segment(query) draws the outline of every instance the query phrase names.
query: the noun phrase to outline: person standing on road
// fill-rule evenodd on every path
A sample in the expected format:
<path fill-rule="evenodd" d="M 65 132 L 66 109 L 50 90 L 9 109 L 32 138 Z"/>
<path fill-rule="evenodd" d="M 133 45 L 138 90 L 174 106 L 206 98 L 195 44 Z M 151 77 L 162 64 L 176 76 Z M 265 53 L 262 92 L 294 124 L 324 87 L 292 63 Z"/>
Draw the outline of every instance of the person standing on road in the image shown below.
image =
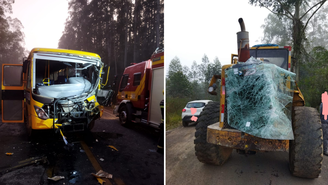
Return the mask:
<path fill-rule="evenodd" d="M 322 124 L 323 138 L 323 151 L 324 155 L 328 156 L 328 119 L 326 120 L 324 119 L 324 115 L 322 113 L 323 108 L 323 104 L 321 102 L 320 107 L 320 119 Z"/>
<path fill-rule="evenodd" d="M 159 153 L 163 153 L 164 151 L 164 101 L 163 99 L 160 103 L 161 114 L 162 116 L 160 128 L 160 136 L 158 142 L 158 146 L 157 144 L 158 150 L 157 150 Z"/>

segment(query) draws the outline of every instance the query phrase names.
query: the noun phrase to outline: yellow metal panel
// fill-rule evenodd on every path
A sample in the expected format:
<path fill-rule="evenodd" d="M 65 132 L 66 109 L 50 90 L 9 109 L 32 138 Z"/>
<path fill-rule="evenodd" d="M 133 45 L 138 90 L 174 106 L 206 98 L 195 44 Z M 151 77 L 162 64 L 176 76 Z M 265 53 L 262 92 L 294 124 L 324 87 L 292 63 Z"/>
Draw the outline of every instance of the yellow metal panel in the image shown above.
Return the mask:
<path fill-rule="evenodd" d="M 30 112 L 29 116 L 31 116 L 31 128 L 35 130 L 46 129 L 52 129 L 53 127 L 53 119 L 49 119 L 45 120 L 39 118 L 36 113 L 34 106 L 35 105 L 41 108 L 44 104 L 41 103 L 36 101 L 31 98 L 31 99 L 29 107 L 29 112 Z"/>
<path fill-rule="evenodd" d="M 33 57 L 33 53 L 41 52 L 45 52 L 62 53 L 71 54 L 85 56 L 94 57 L 100 59 L 101 59 L 99 55 L 94 53 L 82 51 L 73 50 L 61 49 L 44 48 L 34 48 L 30 53 L 29 57 L 27 58 L 31 58 Z"/>
<path fill-rule="evenodd" d="M 88 98 L 87 99 L 89 102 L 93 100 L 96 102 L 96 99 L 94 94 L 93 96 L 91 96 Z"/>
<path fill-rule="evenodd" d="M 221 114 L 222 110 L 221 109 L 222 109 L 222 105 L 225 105 L 225 95 L 221 94 L 223 93 L 222 90 L 222 79 L 221 81 L 221 85 L 220 94 L 220 116 L 219 120 L 221 121 Z M 228 64 L 230 65 L 226 65 L 222 66 L 221 77 L 221 79 L 223 78 L 226 78 L 225 73 L 225 69 L 229 68 L 230 67 L 234 65 L 232 64 Z M 225 122 L 220 122 L 220 126 L 223 127 L 224 123 Z"/>
<path fill-rule="evenodd" d="M 164 63 L 164 60 L 160 60 L 160 61 L 153 62 L 152 65 L 156 65 L 159 64 Z"/>
<path fill-rule="evenodd" d="M 253 136 L 235 129 L 223 129 L 219 125 L 219 123 L 216 123 L 207 127 L 207 142 L 214 144 L 223 146 L 231 148 L 244 150 L 261 151 L 288 151 L 289 149 L 289 140 L 277 140 L 265 139 Z"/>

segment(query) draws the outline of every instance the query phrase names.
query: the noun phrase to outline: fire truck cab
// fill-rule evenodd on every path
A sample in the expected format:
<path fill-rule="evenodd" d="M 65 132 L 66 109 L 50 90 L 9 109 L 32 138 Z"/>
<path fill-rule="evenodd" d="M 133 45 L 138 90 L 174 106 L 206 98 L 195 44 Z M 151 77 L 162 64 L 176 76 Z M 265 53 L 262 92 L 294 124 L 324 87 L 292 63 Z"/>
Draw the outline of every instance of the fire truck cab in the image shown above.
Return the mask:
<path fill-rule="evenodd" d="M 149 126 L 159 127 L 162 122 L 162 115 L 160 107 L 160 103 L 164 98 L 164 50 L 156 50 L 149 60 L 138 63 L 125 68 L 124 72 L 119 85 L 119 90 L 117 95 L 117 99 L 118 105 L 115 107 L 114 112 L 119 118 L 121 124 L 124 125 L 131 123 L 143 123 L 151 125 Z"/>

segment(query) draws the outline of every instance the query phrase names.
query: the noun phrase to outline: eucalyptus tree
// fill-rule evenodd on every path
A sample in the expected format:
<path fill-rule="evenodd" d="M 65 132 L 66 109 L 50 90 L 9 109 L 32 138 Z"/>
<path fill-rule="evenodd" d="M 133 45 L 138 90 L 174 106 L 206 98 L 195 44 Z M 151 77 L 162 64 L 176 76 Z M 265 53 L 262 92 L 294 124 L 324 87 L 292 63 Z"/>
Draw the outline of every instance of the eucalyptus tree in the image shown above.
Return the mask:
<path fill-rule="evenodd" d="M 24 44 L 25 44 L 24 39 L 24 33 L 22 32 L 23 26 L 21 22 L 16 18 L 13 18 L 9 15 L 12 14 L 12 4 L 15 2 L 12 0 L 0 0 L 0 63 L 21 63 L 23 58 L 27 55 L 27 51 L 25 51 Z"/>
<path fill-rule="evenodd" d="M 149 59 L 157 47 L 164 43 L 164 0 L 151 1 L 131 0 L 69 0 L 69 16 L 66 21 L 65 25 L 65 29 L 59 43 L 59 48 L 64 48 L 82 50 L 94 52 L 100 55 L 105 63 L 111 67 L 110 77 L 110 81 L 113 81 L 115 75 L 120 78 L 125 68 L 131 64 L 141 62 Z"/>
<path fill-rule="evenodd" d="M 325 4 L 327 0 L 315 0 L 311 1 L 307 0 L 249 0 L 250 4 L 254 4 L 253 5 L 267 8 L 270 12 L 276 15 L 281 18 L 286 18 L 292 21 L 292 43 L 293 48 L 292 57 L 294 59 L 292 63 L 293 68 L 297 75 L 297 81 L 299 81 L 299 67 L 300 67 L 299 63 L 301 59 L 302 50 L 303 42 L 306 39 L 305 34 L 307 28 L 310 21 L 313 17 L 321 8 Z M 304 12 L 301 11 L 303 5 L 306 7 Z"/>

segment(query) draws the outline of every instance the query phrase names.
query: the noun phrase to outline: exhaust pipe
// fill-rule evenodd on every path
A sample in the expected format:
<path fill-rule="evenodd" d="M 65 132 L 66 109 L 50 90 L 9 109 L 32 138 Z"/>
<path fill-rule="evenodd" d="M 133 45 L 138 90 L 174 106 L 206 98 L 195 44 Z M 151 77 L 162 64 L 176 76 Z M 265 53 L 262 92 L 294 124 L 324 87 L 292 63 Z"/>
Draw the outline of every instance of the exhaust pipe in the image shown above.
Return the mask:
<path fill-rule="evenodd" d="M 238 58 L 239 62 L 245 62 L 250 58 L 249 43 L 249 35 L 247 31 L 245 31 L 245 26 L 244 22 L 242 18 L 239 18 L 238 22 L 239 22 L 241 29 L 241 31 L 239 32 L 237 32 L 237 36 L 238 52 Z"/>

